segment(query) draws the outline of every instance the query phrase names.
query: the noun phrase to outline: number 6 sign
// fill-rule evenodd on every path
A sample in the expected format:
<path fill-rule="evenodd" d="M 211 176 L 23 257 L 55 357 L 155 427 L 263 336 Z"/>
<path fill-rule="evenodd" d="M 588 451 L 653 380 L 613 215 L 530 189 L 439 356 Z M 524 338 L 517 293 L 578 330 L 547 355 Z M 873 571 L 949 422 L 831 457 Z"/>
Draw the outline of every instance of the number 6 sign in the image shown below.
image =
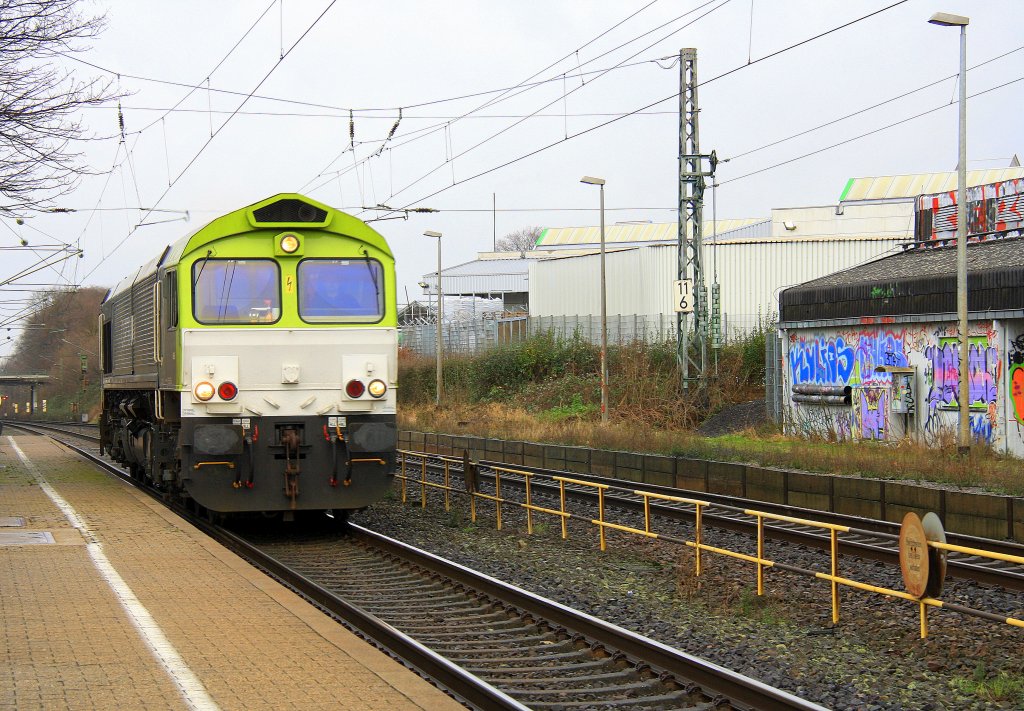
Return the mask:
<path fill-rule="evenodd" d="M 683 313 L 693 313 L 692 290 L 692 280 L 687 279 L 685 280 L 678 280 L 674 282 L 673 302 L 675 311 Z"/>

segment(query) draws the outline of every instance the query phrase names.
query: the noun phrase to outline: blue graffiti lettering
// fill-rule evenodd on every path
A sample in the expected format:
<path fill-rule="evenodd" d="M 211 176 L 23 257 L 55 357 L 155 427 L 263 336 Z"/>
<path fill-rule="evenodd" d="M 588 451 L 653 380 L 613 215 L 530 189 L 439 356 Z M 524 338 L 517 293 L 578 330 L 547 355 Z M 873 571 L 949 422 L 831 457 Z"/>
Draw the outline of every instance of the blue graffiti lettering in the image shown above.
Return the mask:
<path fill-rule="evenodd" d="M 994 429 L 991 420 L 987 414 L 975 414 L 970 417 L 970 425 L 971 437 L 978 443 L 991 444 L 994 434 Z"/>
<path fill-rule="evenodd" d="M 811 383 L 816 384 L 848 384 L 855 362 L 853 348 L 847 345 L 842 336 L 835 339 L 817 339 L 806 341 L 802 339 L 792 346 L 789 353 L 789 362 L 793 384 Z"/>

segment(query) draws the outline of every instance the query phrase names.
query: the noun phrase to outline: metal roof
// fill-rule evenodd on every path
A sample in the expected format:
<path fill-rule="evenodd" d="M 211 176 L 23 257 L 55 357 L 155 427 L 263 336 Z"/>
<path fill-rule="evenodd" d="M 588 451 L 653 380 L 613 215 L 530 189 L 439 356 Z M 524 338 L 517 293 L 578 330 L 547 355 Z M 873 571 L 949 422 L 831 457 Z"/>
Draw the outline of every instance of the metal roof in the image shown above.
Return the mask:
<path fill-rule="evenodd" d="M 914 198 L 920 195 L 952 191 L 957 190 L 957 172 L 944 172 L 940 173 L 908 174 L 904 175 L 850 178 L 839 199 L 840 202 L 867 200 L 893 200 Z M 1000 169 L 967 171 L 967 187 L 1024 177 L 1024 167 L 1009 167 Z"/>
<path fill-rule="evenodd" d="M 819 278 L 785 290 L 780 295 L 780 321 L 795 322 L 863 317 L 952 313 L 956 313 L 956 247 L 909 250 Z M 1024 307 L 1024 242 L 1023 238 L 1009 238 L 967 244 L 968 308 L 973 312 L 1016 310 Z"/>
<path fill-rule="evenodd" d="M 493 294 L 526 292 L 528 288 L 528 264 L 536 259 L 516 258 L 500 258 L 498 259 L 480 259 L 442 269 L 442 287 L 445 294 Z M 429 290 L 436 290 L 437 273 L 435 271 L 423 275 L 422 280 Z"/>
<path fill-rule="evenodd" d="M 675 242 L 678 238 L 678 222 L 666 223 L 620 224 L 607 225 L 605 229 L 605 243 L 632 243 Z M 564 245 L 600 244 L 600 226 L 588 226 L 586 227 L 570 227 L 548 228 L 543 231 L 537 242 L 538 248 L 546 248 Z M 766 218 L 755 218 L 717 220 L 717 230 L 719 234 L 760 222 Z M 705 237 L 711 235 L 715 226 L 711 221 L 704 221 L 703 228 Z"/>

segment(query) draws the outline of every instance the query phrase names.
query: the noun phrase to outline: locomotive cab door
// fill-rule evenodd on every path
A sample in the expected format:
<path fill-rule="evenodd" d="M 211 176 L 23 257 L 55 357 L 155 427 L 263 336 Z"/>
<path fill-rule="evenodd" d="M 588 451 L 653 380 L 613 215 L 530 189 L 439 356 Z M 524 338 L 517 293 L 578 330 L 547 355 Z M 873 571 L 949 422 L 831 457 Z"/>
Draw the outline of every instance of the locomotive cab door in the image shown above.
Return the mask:
<path fill-rule="evenodd" d="M 161 273 L 159 281 L 157 282 L 159 310 L 159 335 L 157 352 L 159 360 L 159 381 L 162 388 L 174 388 L 177 383 L 177 369 L 176 356 L 178 325 L 178 303 L 177 272 L 173 269 L 169 269 Z"/>

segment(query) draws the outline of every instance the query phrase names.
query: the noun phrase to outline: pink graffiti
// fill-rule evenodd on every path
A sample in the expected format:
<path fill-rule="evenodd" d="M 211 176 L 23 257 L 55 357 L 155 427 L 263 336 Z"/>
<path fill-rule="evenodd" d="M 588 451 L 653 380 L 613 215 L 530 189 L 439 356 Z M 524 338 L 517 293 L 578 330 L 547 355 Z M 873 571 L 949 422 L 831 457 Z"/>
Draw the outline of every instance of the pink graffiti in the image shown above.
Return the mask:
<path fill-rule="evenodd" d="M 931 409 L 956 407 L 959 387 L 959 343 L 954 339 L 942 339 L 939 345 L 928 346 L 924 352 L 930 362 L 932 374 L 932 386 L 927 399 Z M 995 402 L 997 395 L 997 383 L 1000 367 L 997 350 L 985 343 L 974 342 L 969 344 L 968 367 L 968 401 L 972 407 L 984 406 Z"/>
<path fill-rule="evenodd" d="M 886 391 L 881 388 L 866 388 L 861 390 L 860 412 L 861 426 L 861 436 L 866 439 L 885 439 L 887 403 Z"/>

